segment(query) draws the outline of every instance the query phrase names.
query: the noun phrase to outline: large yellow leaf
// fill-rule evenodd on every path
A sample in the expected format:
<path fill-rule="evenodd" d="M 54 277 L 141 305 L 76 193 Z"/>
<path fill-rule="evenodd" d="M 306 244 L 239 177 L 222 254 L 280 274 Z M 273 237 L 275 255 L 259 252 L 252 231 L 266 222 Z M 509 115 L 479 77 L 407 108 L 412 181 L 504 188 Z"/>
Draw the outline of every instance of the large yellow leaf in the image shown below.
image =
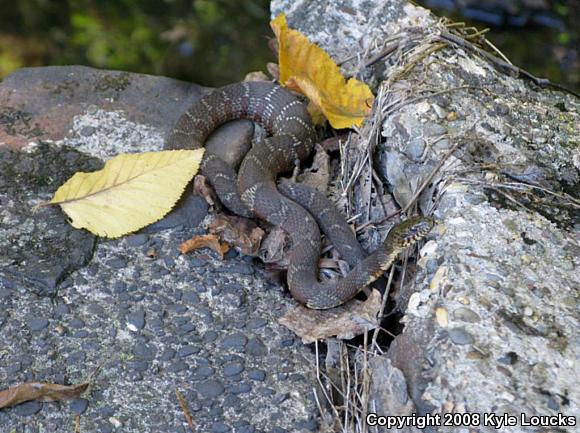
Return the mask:
<path fill-rule="evenodd" d="M 90 173 L 77 172 L 68 181 L 57 190 L 49 204 L 59 204 L 65 213 L 71 218 L 73 227 L 84 228 L 97 235 L 114 238 L 135 231 L 160 219 L 169 212 L 182 194 L 185 187 L 199 168 L 204 149 L 195 149 L 144 153 L 138 154 L 122 154 L 108 161 L 102 170 Z"/>
<path fill-rule="evenodd" d="M 340 69 L 327 53 L 319 47 L 311 42 L 301 33 L 295 30 L 289 29 L 283 13 L 271 21 L 271 26 L 278 40 L 279 48 L 280 83 L 292 89 L 303 93 L 321 110 L 333 127 L 338 129 L 361 125 L 364 119 L 370 112 L 374 97 L 368 85 L 351 77 L 347 82 L 340 72 Z"/>

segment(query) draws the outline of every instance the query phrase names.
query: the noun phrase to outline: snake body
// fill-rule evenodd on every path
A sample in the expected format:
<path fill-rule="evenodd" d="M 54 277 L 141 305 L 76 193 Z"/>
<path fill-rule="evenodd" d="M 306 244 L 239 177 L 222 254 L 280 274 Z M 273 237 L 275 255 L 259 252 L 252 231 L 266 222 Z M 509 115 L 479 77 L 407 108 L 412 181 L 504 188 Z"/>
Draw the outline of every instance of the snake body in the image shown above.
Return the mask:
<path fill-rule="evenodd" d="M 314 130 L 305 105 L 295 96 L 280 86 L 264 82 L 243 82 L 222 87 L 203 97 L 180 117 L 168 136 L 165 145 L 166 149 L 201 148 L 210 134 L 224 122 L 244 118 L 255 121 L 267 131 L 268 138 L 255 143 L 243 159 L 237 173 L 219 154 L 206 150 L 201 167 L 202 173 L 206 176 L 224 205 L 238 215 L 261 218 L 274 225 L 279 226 L 290 235 L 292 246 L 290 252 L 287 280 L 289 289 L 295 299 L 311 308 L 324 309 L 335 307 L 349 300 L 388 269 L 402 251 L 426 235 L 433 225 L 433 221 L 425 217 L 413 217 L 395 226 L 380 247 L 367 257 L 344 218 L 325 196 L 307 187 L 296 184 L 276 184 L 278 174 L 292 170 L 297 162 L 305 160 L 312 151 L 314 140 Z M 319 225 L 352 268 L 345 277 L 322 282 L 318 281 L 318 264 L 321 246 Z"/>

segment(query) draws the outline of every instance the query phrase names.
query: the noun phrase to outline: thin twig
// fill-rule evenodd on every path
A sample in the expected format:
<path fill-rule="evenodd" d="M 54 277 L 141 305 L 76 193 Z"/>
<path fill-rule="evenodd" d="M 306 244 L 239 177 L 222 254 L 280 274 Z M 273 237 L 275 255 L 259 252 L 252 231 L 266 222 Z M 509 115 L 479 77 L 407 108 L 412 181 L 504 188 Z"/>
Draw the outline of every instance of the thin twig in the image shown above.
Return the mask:
<path fill-rule="evenodd" d="M 396 50 L 399 46 L 399 42 L 398 42 L 391 44 L 386 47 L 380 52 L 367 61 L 364 65 L 365 67 L 369 67 L 373 65 L 383 58 L 388 56 Z"/>
<path fill-rule="evenodd" d="M 406 212 L 414 203 L 423 191 L 431 182 L 434 177 L 444 164 L 447 160 L 463 142 L 463 140 L 459 140 L 444 156 L 438 163 L 414 194 L 413 196 L 407 204 L 402 210 L 402 212 Z"/>
<path fill-rule="evenodd" d="M 181 408 L 185 418 L 188 425 L 192 431 L 193 432 L 197 432 L 196 427 L 193 419 L 191 415 L 185 399 L 181 392 L 179 390 L 175 390 L 175 393 L 179 404 Z"/>
<path fill-rule="evenodd" d="M 446 31 L 442 31 L 437 39 L 454 44 L 472 52 L 474 52 L 487 60 L 494 65 L 498 69 L 503 72 L 516 77 L 520 76 L 528 79 L 532 81 L 540 87 L 552 87 L 571 94 L 579 98 L 580 98 L 579 94 L 558 84 L 553 83 L 549 80 L 545 78 L 540 78 L 535 76 L 528 71 L 524 69 L 509 63 L 477 47 L 470 42 L 463 38 Z"/>
<path fill-rule="evenodd" d="M 391 266 L 391 270 L 390 271 L 382 301 L 381 307 L 379 311 L 378 317 L 382 319 L 386 304 L 392 282 L 394 276 L 395 266 Z M 373 348 L 376 343 L 379 331 L 377 327 L 374 331 L 372 339 Z"/>

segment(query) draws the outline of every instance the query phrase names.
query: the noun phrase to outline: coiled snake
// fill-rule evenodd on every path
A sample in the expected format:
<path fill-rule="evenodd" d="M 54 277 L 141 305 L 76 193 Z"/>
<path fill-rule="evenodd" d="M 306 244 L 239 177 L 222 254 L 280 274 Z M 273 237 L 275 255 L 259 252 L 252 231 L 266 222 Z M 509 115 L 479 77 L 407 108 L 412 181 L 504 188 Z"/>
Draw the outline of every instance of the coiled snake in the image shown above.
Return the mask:
<path fill-rule="evenodd" d="M 332 308 L 346 302 L 386 271 L 402 251 L 426 235 L 433 225 L 433 221 L 425 217 L 412 217 L 394 227 L 380 247 L 368 257 L 360 246 L 345 219 L 324 195 L 299 184 L 276 184 L 278 174 L 292 170 L 297 160 L 302 161 L 308 157 L 313 147 L 314 130 L 306 107 L 298 98 L 282 87 L 266 82 L 245 82 L 222 87 L 203 97 L 181 116 L 170 133 L 165 144 L 166 149 L 197 148 L 203 146 L 207 138 L 217 127 L 230 120 L 244 118 L 255 121 L 265 129 L 269 137 L 255 144 L 242 160 L 238 173 L 218 154 L 206 150 L 201 169 L 212 185 L 221 201 L 234 213 L 249 217 L 256 216 L 282 228 L 289 234 L 292 243 L 287 279 L 289 290 L 295 299 L 311 308 L 318 309 Z M 322 282 L 318 282 L 318 264 L 321 246 L 319 225 L 352 268 L 345 277 Z"/>

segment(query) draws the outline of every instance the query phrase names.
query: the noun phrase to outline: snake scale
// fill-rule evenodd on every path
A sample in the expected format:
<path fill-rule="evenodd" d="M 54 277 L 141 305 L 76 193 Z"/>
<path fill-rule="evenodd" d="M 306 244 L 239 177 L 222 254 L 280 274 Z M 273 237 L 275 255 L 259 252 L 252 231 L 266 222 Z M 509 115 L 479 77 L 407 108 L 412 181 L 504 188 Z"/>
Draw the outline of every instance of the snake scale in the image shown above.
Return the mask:
<path fill-rule="evenodd" d="M 308 187 L 291 183 L 276 184 L 278 174 L 291 171 L 297 162 L 307 159 L 314 146 L 314 129 L 304 103 L 284 88 L 267 82 L 243 82 L 222 87 L 201 98 L 179 118 L 165 142 L 165 149 L 199 148 L 203 146 L 209 135 L 222 124 L 231 120 L 244 118 L 255 121 L 266 130 L 268 137 L 254 144 L 242 160 L 238 171 L 226 163 L 221 155 L 208 150 L 204 153 L 201 169 L 226 207 L 238 215 L 261 218 L 285 230 L 291 238 L 291 244 L 287 281 L 290 292 L 296 300 L 310 308 L 325 309 L 337 306 L 347 301 L 382 275 L 402 251 L 426 235 L 433 225 L 433 220 L 425 217 L 412 217 L 394 227 L 380 247 L 367 257 L 345 219 L 324 195 Z M 318 264 L 321 246 L 320 227 L 352 268 L 346 277 L 322 282 L 318 281 Z"/>

